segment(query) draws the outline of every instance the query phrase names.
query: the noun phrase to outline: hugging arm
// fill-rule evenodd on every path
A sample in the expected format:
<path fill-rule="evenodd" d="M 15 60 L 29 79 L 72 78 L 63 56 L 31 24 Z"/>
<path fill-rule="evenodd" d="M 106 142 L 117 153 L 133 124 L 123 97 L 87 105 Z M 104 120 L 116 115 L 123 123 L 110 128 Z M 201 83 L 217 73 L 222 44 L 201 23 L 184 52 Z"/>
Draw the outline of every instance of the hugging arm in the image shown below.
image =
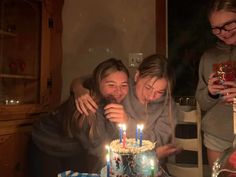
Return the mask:
<path fill-rule="evenodd" d="M 89 112 L 95 113 L 98 107 L 95 101 L 90 94 L 89 87 L 92 87 L 91 78 L 87 77 L 88 78 L 77 78 L 72 82 L 71 87 L 70 89 L 74 96 L 76 107 L 78 111 L 82 114 L 86 115 L 87 117 L 89 114 Z"/>

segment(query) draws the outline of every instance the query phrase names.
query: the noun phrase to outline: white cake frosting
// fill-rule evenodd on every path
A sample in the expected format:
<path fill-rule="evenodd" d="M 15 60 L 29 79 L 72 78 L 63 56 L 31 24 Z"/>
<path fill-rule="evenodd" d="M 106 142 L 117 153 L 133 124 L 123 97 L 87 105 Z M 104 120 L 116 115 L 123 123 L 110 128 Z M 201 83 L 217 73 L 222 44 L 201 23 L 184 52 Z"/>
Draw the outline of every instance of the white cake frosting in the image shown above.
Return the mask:
<path fill-rule="evenodd" d="M 121 144 L 119 140 L 113 140 L 110 145 L 111 150 L 114 152 L 122 154 L 136 154 L 147 151 L 152 150 L 155 148 L 155 144 L 150 141 L 146 140 L 142 140 L 142 145 L 140 148 L 139 144 L 139 140 L 137 143 L 135 139 L 127 139 L 125 148 L 124 149 L 122 142 Z"/>

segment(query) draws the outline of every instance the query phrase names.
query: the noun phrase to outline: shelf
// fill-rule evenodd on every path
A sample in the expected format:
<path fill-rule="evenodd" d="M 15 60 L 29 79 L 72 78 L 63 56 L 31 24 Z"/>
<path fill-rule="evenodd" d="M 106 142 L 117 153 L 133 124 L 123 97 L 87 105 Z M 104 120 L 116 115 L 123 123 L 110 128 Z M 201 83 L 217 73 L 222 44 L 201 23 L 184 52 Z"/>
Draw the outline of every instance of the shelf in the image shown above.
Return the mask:
<path fill-rule="evenodd" d="M 17 79 L 21 79 L 36 80 L 37 78 L 37 77 L 29 75 L 21 75 L 7 74 L 0 74 L 0 78 L 4 78 Z"/>
<path fill-rule="evenodd" d="M 16 35 L 16 34 L 11 32 L 5 31 L 1 29 L 0 30 L 0 35 L 9 36 L 15 37 Z"/>

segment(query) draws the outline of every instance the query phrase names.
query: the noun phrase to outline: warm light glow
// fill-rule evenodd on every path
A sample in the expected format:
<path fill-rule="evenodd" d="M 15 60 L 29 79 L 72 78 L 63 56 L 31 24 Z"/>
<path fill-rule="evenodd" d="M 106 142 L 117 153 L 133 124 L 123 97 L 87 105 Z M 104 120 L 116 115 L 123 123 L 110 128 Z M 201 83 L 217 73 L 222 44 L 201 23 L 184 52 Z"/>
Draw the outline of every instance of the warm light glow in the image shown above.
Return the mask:
<path fill-rule="evenodd" d="M 123 131 L 126 131 L 126 124 L 123 124 Z"/>
<path fill-rule="evenodd" d="M 108 145 L 107 145 L 104 147 L 108 150 L 110 150 L 110 146 Z"/>
<path fill-rule="evenodd" d="M 139 127 L 140 130 L 142 131 L 144 127 L 144 125 L 142 124 L 140 124 Z"/>
<path fill-rule="evenodd" d="M 152 160 L 150 160 L 151 169 L 154 169 L 154 161 Z"/>
<path fill-rule="evenodd" d="M 109 162 L 110 160 L 110 155 L 108 153 L 106 156 L 106 161 Z"/>

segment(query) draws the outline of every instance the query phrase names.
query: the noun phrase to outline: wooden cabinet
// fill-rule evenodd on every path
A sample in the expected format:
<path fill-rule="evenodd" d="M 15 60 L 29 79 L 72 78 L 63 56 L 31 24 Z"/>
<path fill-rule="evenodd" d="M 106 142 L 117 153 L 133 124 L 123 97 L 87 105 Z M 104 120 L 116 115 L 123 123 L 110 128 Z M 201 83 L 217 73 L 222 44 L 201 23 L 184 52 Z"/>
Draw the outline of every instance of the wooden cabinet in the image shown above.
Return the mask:
<path fill-rule="evenodd" d="M 32 123 L 35 121 L 35 115 L 52 109 L 58 105 L 60 99 L 61 77 L 60 71 L 61 67 L 62 50 L 61 45 L 61 36 L 62 32 L 61 13 L 63 0 L 1 0 L 0 3 L 0 176 L 11 177 L 28 177 L 28 165 L 27 161 L 28 147 L 28 143 L 31 136 Z"/>
<path fill-rule="evenodd" d="M 8 127 L 1 127 L 0 136 L 0 168 L 1 176 L 8 177 L 27 177 L 29 176 L 28 167 L 28 163 L 27 159 L 28 155 L 28 144 L 30 137 L 30 132 L 31 126 L 29 125 L 22 126 L 18 127 L 16 126 Z"/>

